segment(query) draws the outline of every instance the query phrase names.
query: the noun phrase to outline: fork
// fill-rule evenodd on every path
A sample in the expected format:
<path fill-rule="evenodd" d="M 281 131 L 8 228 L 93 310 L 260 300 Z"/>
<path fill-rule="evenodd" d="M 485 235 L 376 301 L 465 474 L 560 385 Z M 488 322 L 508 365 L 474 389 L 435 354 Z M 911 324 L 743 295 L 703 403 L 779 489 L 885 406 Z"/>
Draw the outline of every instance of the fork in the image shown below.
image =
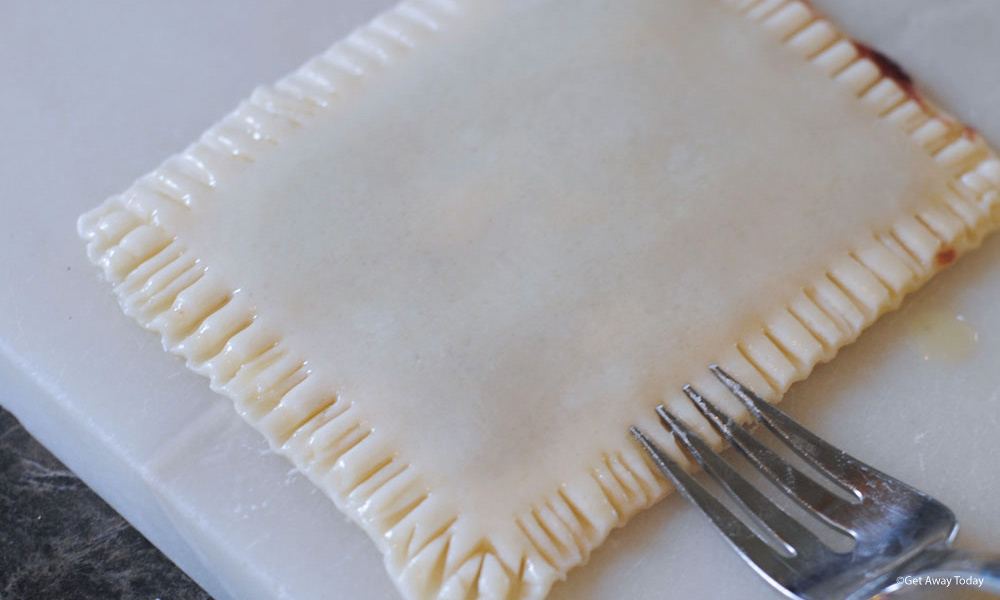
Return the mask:
<path fill-rule="evenodd" d="M 659 469 L 689 501 L 696 505 L 712 522 L 747 563 L 787 597 L 814 600 L 842 599 L 859 600 L 892 593 L 911 583 L 951 581 L 954 585 L 975 585 L 1000 596 L 1000 555 L 987 555 L 950 549 L 958 529 L 956 517 L 946 505 L 854 458 L 818 437 L 715 365 L 709 369 L 745 405 L 754 419 L 763 424 L 820 475 L 814 479 L 792 465 L 689 385 L 682 389 L 717 431 L 782 492 L 818 519 L 820 527 L 827 527 L 853 538 L 852 550 L 835 550 L 818 535 L 782 508 L 711 449 L 708 444 L 661 404 L 655 411 L 685 451 L 720 484 L 766 535 L 755 532 L 636 426 L 629 429 Z M 833 493 L 830 484 L 845 493 Z M 826 487 L 816 480 L 828 479 Z"/>

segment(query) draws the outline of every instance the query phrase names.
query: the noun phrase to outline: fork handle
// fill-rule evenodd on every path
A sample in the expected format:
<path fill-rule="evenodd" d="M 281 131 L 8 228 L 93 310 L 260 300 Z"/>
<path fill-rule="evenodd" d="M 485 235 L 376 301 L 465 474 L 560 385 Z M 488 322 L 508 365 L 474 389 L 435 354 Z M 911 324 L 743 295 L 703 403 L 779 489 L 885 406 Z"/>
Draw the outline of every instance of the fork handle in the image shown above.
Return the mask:
<path fill-rule="evenodd" d="M 1000 555 L 958 550 L 935 550 L 924 553 L 920 558 L 919 566 L 914 569 L 898 572 L 895 578 L 883 589 L 883 593 L 891 593 L 925 581 L 927 577 L 937 577 L 950 579 L 953 585 L 958 585 L 957 577 L 967 580 L 974 578 L 983 580 L 979 585 L 970 581 L 964 585 L 977 588 L 1000 597 Z"/>

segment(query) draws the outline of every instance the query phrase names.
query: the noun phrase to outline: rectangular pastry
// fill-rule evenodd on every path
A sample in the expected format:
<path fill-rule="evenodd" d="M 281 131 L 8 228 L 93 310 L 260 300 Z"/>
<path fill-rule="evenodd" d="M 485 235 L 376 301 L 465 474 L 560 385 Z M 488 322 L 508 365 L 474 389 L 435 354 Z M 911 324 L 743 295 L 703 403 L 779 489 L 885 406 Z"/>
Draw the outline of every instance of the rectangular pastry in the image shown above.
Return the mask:
<path fill-rule="evenodd" d="M 902 70 L 876 52 L 854 43 L 800 0 L 583 0 L 569 4 L 550 1 L 405 0 L 275 85 L 261 88 L 191 146 L 79 220 L 90 256 L 111 282 L 124 310 L 234 402 L 239 413 L 373 537 L 405 598 L 538 599 L 619 525 L 668 491 L 627 436 L 630 423 L 658 433 L 651 408 L 664 401 L 706 434 L 707 426 L 679 397 L 683 383 L 713 389 L 705 366 L 715 361 L 772 400 L 995 226 L 1000 202 L 1000 163 L 974 132 L 940 114 L 916 93 Z"/>

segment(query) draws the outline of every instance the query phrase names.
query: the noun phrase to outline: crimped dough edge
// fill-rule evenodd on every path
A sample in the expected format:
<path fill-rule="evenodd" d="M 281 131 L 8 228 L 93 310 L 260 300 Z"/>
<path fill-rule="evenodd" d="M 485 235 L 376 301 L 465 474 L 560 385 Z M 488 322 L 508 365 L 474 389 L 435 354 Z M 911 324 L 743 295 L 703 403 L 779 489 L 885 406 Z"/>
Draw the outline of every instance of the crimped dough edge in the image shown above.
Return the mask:
<path fill-rule="evenodd" d="M 408 464 L 391 441 L 375 434 L 353 407 L 321 382 L 309 365 L 245 299 L 156 221 L 158 205 L 191 206 L 198 196 L 226 182 L 337 101 L 359 78 L 375 76 L 460 14 L 465 0 L 404 0 L 273 86 L 262 88 L 180 154 L 80 218 L 78 227 L 92 261 L 103 269 L 126 315 L 161 335 L 165 349 L 184 358 L 188 367 L 209 378 L 212 389 L 231 398 L 241 415 L 367 531 L 383 552 L 388 569 L 407 598 L 536 600 L 599 545 L 612 529 L 668 493 L 669 487 L 626 437 L 586 472 L 564 475 L 568 484 L 557 487 L 513 519 L 508 530 L 485 539 L 470 536 L 462 527 L 462 516 L 441 505 L 414 465 Z M 721 366 L 772 402 L 885 312 L 1000 225 L 1000 160 L 976 133 L 944 115 L 915 93 L 889 62 L 849 38 L 802 0 L 721 0 L 846 88 L 878 118 L 895 125 L 950 175 L 947 195 L 897 220 L 835 258 L 791 299 L 760 319 L 759 328 L 743 334 L 717 358 Z M 673 441 L 650 417 L 640 424 L 687 465 Z M 684 414 L 718 446 L 721 441 L 698 415 Z M 692 374 L 692 384 L 706 384 L 707 374 Z"/>

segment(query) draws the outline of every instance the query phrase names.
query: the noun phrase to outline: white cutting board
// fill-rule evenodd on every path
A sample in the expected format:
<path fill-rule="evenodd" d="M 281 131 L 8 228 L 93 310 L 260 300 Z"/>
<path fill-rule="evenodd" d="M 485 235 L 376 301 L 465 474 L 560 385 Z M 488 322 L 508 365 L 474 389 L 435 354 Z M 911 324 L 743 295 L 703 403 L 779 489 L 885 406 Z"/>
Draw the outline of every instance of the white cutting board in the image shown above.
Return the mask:
<path fill-rule="evenodd" d="M 161 350 L 157 339 L 122 316 L 75 235 L 75 216 L 118 191 L 186 145 L 260 83 L 273 81 L 389 5 L 391 0 L 311 0 L 307 2 L 182 1 L 151 3 L 48 1 L 0 2 L 0 183 L 0 400 L 44 443 L 219 600 L 327 599 L 396 600 L 373 544 L 237 417 L 227 401 L 209 391 L 207 382 Z M 999 550 L 1000 461 L 995 458 L 1000 425 L 1000 243 L 1000 236 L 941 275 L 786 397 L 787 410 L 842 447 L 944 500 L 962 521 L 961 547 Z M 936 99 L 1000 145 L 1000 0 L 813 0 L 856 36 L 896 57 Z M 691 597 L 768 599 L 780 597 L 739 561 L 701 516 L 674 497 L 639 516 L 553 590 L 552 600 Z M 954 364 L 922 360 L 908 332 L 921 312 L 937 308 L 963 315 L 979 334 L 978 352 Z"/>

